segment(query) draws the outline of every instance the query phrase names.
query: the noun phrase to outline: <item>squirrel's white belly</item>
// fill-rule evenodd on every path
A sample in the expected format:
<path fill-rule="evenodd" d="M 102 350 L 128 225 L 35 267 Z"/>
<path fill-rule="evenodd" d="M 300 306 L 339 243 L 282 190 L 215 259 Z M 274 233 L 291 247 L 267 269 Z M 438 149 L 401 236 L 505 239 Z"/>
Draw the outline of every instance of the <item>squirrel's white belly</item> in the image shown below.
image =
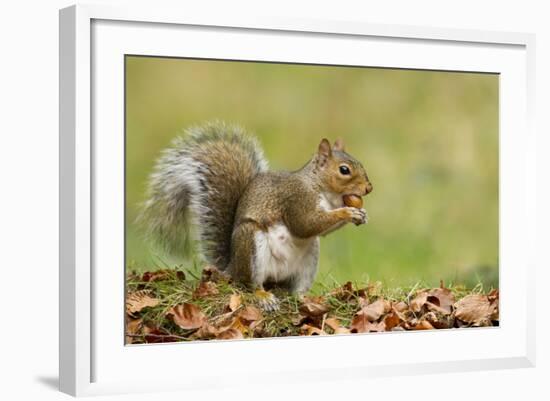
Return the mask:
<path fill-rule="evenodd" d="M 284 224 L 280 223 L 270 227 L 267 232 L 259 231 L 255 234 L 255 245 L 254 268 L 255 282 L 260 283 L 267 281 L 271 281 L 278 282 L 290 279 L 301 283 L 303 276 L 308 276 L 316 270 L 319 250 L 319 242 L 318 237 L 303 239 L 297 238 L 293 236 Z"/>

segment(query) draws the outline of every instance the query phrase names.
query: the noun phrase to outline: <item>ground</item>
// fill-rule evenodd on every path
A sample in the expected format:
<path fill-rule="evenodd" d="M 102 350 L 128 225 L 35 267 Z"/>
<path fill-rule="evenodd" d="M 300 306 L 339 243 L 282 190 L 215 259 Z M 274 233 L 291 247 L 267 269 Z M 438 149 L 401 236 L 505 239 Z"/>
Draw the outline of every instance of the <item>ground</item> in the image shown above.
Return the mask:
<path fill-rule="evenodd" d="M 194 272 L 175 269 L 165 269 L 147 272 L 140 275 L 131 271 L 127 276 L 126 321 L 126 344 L 189 341 L 196 340 L 233 339 L 311 335 L 355 334 L 371 332 L 461 328 L 485 326 L 499 326 L 498 289 L 485 289 L 480 285 L 472 289 L 454 285 L 448 289 L 442 281 L 438 288 L 425 288 L 419 283 L 411 288 L 386 289 L 379 283 L 348 283 L 322 288 L 315 293 L 299 296 L 273 290 L 280 302 L 279 310 L 272 311 L 262 310 L 256 294 L 234 283 L 215 268 L 205 267 L 200 277 Z"/>

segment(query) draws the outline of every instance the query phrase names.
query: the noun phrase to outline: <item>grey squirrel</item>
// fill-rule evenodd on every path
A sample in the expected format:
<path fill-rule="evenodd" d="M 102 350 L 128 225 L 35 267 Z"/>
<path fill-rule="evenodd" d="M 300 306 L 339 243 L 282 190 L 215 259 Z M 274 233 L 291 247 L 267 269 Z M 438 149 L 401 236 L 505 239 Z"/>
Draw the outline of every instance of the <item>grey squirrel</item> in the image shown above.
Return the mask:
<path fill-rule="evenodd" d="M 263 288 L 269 284 L 284 288 L 293 293 L 303 293 L 309 290 L 315 278 L 319 255 L 319 238 L 351 222 L 358 225 L 367 223 L 367 215 L 360 198 L 371 192 L 373 187 L 362 164 L 345 152 L 343 142 L 339 138 L 332 147 L 327 139 L 322 139 L 315 154 L 301 169 L 291 172 L 268 171 L 268 165 L 256 140 L 239 127 L 216 122 L 188 129 L 186 137 L 177 137 L 171 146 L 163 151 L 149 179 L 148 197 L 143 206 L 140 217 L 150 236 L 171 253 L 188 255 L 192 248 L 193 239 L 198 239 L 198 251 L 208 263 L 227 273 L 236 281 L 256 289 L 267 307 L 276 305 L 276 299 Z M 346 196 L 356 202 L 343 203 Z"/>

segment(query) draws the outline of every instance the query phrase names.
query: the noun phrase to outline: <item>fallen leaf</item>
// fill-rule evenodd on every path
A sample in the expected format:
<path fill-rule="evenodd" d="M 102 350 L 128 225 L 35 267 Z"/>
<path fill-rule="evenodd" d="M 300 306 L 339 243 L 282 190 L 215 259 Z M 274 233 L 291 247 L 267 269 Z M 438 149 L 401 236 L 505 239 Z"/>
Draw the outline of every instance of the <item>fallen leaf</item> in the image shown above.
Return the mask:
<path fill-rule="evenodd" d="M 358 299 L 358 303 L 359 309 L 362 309 L 368 306 L 370 303 L 368 299 L 368 298 L 359 297 Z"/>
<path fill-rule="evenodd" d="M 398 312 L 402 312 L 406 311 L 409 307 L 405 302 L 401 301 L 392 305 L 393 309 Z"/>
<path fill-rule="evenodd" d="M 337 318 L 331 317 L 330 317 L 325 320 L 325 324 L 331 328 L 331 329 L 336 330 L 339 326 L 340 328 L 340 322 Z"/>
<path fill-rule="evenodd" d="M 353 286 L 350 280 L 343 285 L 329 292 L 329 295 L 337 298 L 341 300 L 348 300 L 352 298 L 353 298 Z"/>
<path fill-rule="evenodd" d="M 220 333 L 220 329 L 219 329 L 207 322 L 206 322 L 193 334 L 193 338 L 198 339 L 209 339 L 214 338 Z"/>
<path fill-rule="evenodd" d="M 218 294 L 219 292 L 215 283 L 210 281 L 201 281 L 196 289 L 193 294 L 193 298 L 201 298 L 209 296 Z"/>
<path fill-rule="evenodd" d="M 312 320 L 308 317 L 300 314 L 293 316 L 291 321 L 294 326 L 300 326 L 307 321 L 311 321 Z"/>
<path fill-rule="evenodd" d="M 201 327 L 206 322 L 206 318 L 204 314 L 198 306 L 188 303 L 183 303 L 185 304 L 180 304 L 173 307 L 168 311 L 166 315 L 171 317 L 175 324 L 181 328 L 185 330 L 197 329 Z"/>
<path fill-rule="evenodd" d="M 426 320 L 422 320 L 412 327 L 413 330 L 427 330 L 434 329 L 434 328 L 431 324 L 431 323 Z"/>
<path fill-rule="evenodd" d="M 135 313 L 139 312 L 146 307 L 154 307 L 159 304 L 159 300 L 156 298 L 151 296 L 149 291 L 145 290 L 141 290 L 127 294 L 126 301 L 126 313 L 129 315 L 134 316 Z"/>
<path fill-rule="evenodd" d="M 392 328 L 391 331 L 406 331 L 406 329 L 400 326 L 396 326 Z"/>
<path fill-rule="evenodd" d="M 129 344 L 133 343 L 136 337 L 134 337 L 140 333 L 143 326 L 143 321 L 140 317 L 135 319 L 128 316 L 126 318 L 126 343 Z"/>
<path fill-rule="evenodd" d="M 455 299 L 454 295 L 450 289 L 444 288 L 436 288 L 429 291 L 427 301 L 429 303 L 428 308 L 433 310 L 435 309 L 440 312 L 446 314 L 450 314 L 452 311 L 452 307 L 455 303 Z M 435 304 L 436 308 L 433 307 Z"/>
<path fill-rule="evenodd" d="M 419 292 L 421 293 L 417 293 L 416 297 L 410 301 L 410 308 L 413 312 L 417 313 L 421 311 L 428 298 L 428 293 L 424 291 Z"/>
<path fill-rule="evenodd" d="M 334 334 L 349 334 L 351 333 L 350 329 L 347 328 L 342 326 L 343 327 L 338 327 L 338 328 L 334 330 Z"/>
<path fill-rule="evenodd" d="M 493 321 L 499 321 L 499 290 L 495 289 L 494 289 L 488 294 L 488 298 L 492 306 L 494 306 L 494 310 L 490 318 Z"/>
<path fill-rule="evenodd" d="M 242 333 L 238 330 L 234 328 L 229 328 L 219 333 L 216 337 L 216 339 L 227 340 L 243 339 L 244 338 Z"/>
<path fill-rule="evenodd" d="M 350 330 L 351 333 L 359 333 L 374 332 L 385 331 L 385 324 L 383 321 L 379 323 L 373 323 L 369 321 L 366 315 L 361 313 L 357 313 L 354 317 L 351 323 Z"/>
<path fill-rule="evenodd" d="M 306 335 L 308 336 L 317 335 L 326 335 L 327 333 L 319 328 L 311 325 L 305 324 L 301 327 L 302 332 Z"/>
<path fill-rule="evenodd" d="M 498 322 L 499 320 L 499 310 L 498 303 L 494 306 L 494 310 L 490 317 L 490 320 Z"/>
<path fill-rule="evenodd" d="M 321 316 L 329 311 L 329 310 L 328 306 L 318 303 L 311 301 L 306 301 L 300 305 L 299 310 L 303 315 L 310 317 L 317 317 Z"/>
<path fill-rule="evenodd" d="M 469 294 L 454 304 L 455 310 L 455 317 L 461 320 L 461 321 L 475 325 L 487 325 L 497 305 L 491 303 L 486 295 L 478 294 Z"/>
<path fill-rule="evenodd" d="M 249 324 L 254 321 L 256 321 L 262 319 L 262 315 L 261 311 L 257 308 L 253 306 L 247 306 L 239 312 L 238 316 L 244 321 L 248 324 Z"/>
<path fill-rule="evenodd" d="M 176 278 L 180 280 L 185 280 L 185 275 L 183 271 L 177 270 L 162 269 L 157 271 L 151 272 L 145 272 L 142 276 L 141 281 L 146 282 L 169 280 L 175 275 Z"/>
<path fill-rule="evenodd" d="M 242 298 L 240 294 L 234 293 L 230 296 L 230 298 L 227 307 L 228 310 L 233 312 L 237 310 L 241 305 L 242 303 Z"/>
<path fill-rule="evenodd" d="M 232 320 L 234 316 L 234 312 L 230 311 L 229 312 L 223 313 L 219 315 L 215 316 L 214 316 L 210 319 L 210 323 L 214 324 L 215 326 L 220 327 L 229 326 L 229 325 Z"/>
<path fill-rule="evenodd" d="M 174 342 L 181 341 L 181 339 L 177 337 L 172 335 L 165 330 L 155 327 L 144 326 L 143 330 L 144 334 L 144 339 L 146 343 L 161 343 Z"/>
<path fill-rule="evenodd" d="M 426 307 L 428 311 L 436 312 L 443 315 L 448 315 L 451 313 L 450 310 L 442 308 L 438 305 L 435 303 L 434 303 L 427 301 L 425 304 Z M 430 297 L 427 298 L 430 299 Z"/>
<path fill-rule="evenodd" d="M 351 332 L 348 328 L 341 326 L 341 325 L 340 321 L 336 318 L 332 317 L 325 319 L 325 324 L 333 330 L 334 334 L 347 334 Z"/>
<path fill-rule="evenodd" d="M 364 314 L 367 319 L 371 322 L 377 321 L 382 315 L 390 311 L 391 305 L 389 301 L 380 298 L 374 302 L 362 308 L 358 314 Z"/>
<path fill-rule="evenodd" d="M 403 321 L 399 315 L 399 313 L 395 311 L 393 311 L 385 316 L 384 319 L 385 329 L 387 330 L 391 330 L 395 327 L 400 325 L 402 321 Z"/>
<path fill-rule="evenodd" d="M 452 328 L 454 324 L 454 318 L 447 314 L 440 314 L 433 312 L 435 311 L 430 311 L 423 316 L 423 319 L 427 320 L 434 328 L 439 329 L 443 329 Z"/>
<path fill-rule="evenodd" d="M 126 318 L 126 332 L 129 334 L 136 334 L 141 330 L 143 322 L 143 318 L 132 318 L 128 316 Z"/>
<path fill-rule="evenodd" d="M 231 278 L 228 274 L 220 270 L 216 267 L 212 265 L 208 265 L 203 268 L 201 277 L 201 281 L 210 281 L 214 282 L 225 281 L 230 282 Z"/>

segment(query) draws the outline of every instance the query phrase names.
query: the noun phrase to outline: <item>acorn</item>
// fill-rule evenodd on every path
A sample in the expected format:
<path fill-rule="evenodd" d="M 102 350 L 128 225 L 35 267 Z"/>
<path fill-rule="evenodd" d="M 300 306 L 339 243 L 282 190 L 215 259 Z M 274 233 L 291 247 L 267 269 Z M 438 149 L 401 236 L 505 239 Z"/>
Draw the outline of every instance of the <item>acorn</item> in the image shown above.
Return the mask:
<path fill-rule="evenodd" d="M 344 195 L 343 197 L 343 201 L 346 206 L 351 207 L 358 208 L 362 208 L 363 204 L 363 201 L 361 197 L 356 195 Z"/>

